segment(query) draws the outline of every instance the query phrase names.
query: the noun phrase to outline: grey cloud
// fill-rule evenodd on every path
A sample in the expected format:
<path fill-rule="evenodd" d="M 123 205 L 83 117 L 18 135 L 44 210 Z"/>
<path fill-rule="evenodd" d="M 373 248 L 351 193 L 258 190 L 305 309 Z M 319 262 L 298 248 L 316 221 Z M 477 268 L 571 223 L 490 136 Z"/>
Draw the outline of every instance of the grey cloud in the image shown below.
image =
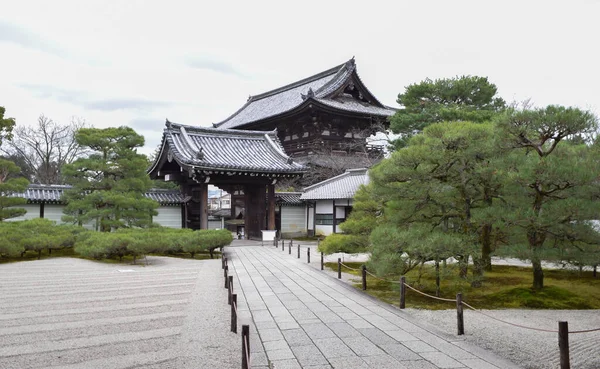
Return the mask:
<path fill-rule="evenodd" d="M 41 51 L 61 57 L 66 57 L 69 53 L 53 41 L 45 39 L 39 35 L 19 26 L 0 20 L 0 41 L 11 42 L 24 47 Z"/>
<path fill-rule="evenodd" d="M 165 126 L 165 119 L 149 118 L 135 118 L 130 121 L 128 125 L 137 131 L 140 130 L 162 132 L 162 130 Z"/>
<path fill-rule="evenodd" d="M 198 57 L 191 56 L 186 58 L 185 62 L 187 66 L 191 67 L 191 68 L 208 70 L 224 74 L 233 75 L 240 77 L 245 77 L 242 73 L 229 63 L 219 60 L 204 56 Z"/>
<path fill-rule="evenodd" d="M 46 85 L 25 84 L 21 84 L 20 87 L 30 91 L 37 97 L 46 99 L 51 98 L 59 101 L 66 102 L 81 106 L 87 109 L 111 112 L 121 110 L 136 110 L 149 111 L 155 108 L 170 106 L 170 102 L 137 98 L 121 98 L 99 99 L 89 98 L 84 91 L 72 90 Z"/>
<path fill-rule="evenodd" d="M 130 109 L 143 110 L 152 110 L 153 108 L 164 107 L 171 104 L 167 102 L 133 98 L 114 98 L 112 99 L 91 100 L 83 102 L 83 106 L 88 109 L 106 111 L 126 110 Z"/>

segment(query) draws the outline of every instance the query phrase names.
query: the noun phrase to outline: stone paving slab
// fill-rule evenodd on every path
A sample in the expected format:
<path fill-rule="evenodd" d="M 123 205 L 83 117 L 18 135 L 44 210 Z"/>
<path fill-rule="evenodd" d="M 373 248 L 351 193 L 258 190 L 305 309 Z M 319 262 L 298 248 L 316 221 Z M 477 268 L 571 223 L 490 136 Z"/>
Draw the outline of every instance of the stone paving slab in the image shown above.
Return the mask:
<path fill-rule="evenodd" d="M 288 244 L 284 252 L 268 243 L 245 241 L 226 248 L 231 273 L 234 277 L 234 289 L 238 294 L 239 310 L 247 316 L 246 323 L 251 324 L 251 362 L 253 368 L 269 367 L 273 369 L 296 368 L 347 368 L 414 368 L 418 369 L 461 368 L 510 369 L 519 367 L 488 351 L 467 344 L 459 337 L 445 334 L 424 323 L 414 321 L 404 313 L 365 294 L 331 277 L 330 273 L 307 265 L 305 247 L 301 252 L 301 259 L 297 259 L 296 246 L 288 254 Z M 313 264 L 319 266 L 320 258 L 313 244 Z"/>

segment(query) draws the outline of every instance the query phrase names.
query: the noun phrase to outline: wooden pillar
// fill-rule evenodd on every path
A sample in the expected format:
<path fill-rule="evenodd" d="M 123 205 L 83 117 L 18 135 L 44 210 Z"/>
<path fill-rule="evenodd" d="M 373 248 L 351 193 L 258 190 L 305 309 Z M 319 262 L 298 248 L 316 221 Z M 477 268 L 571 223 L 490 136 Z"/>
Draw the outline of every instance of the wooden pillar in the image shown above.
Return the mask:
<path fill-rule="evenodd" d="M 200 229 L 208 229 L 208 185 L 204 183 L 203 183 L 201 184 L 200 185 L 200 200 L 201 198 L 200 204 L 201 208 L 200 217 Z"/>
<path fill-rule="evenodd" d="M 275 230 L 275 192 L 274 185 L 269 183 L 268 188 L 268 230 Z"/>
<path fill-rule="evenodd" d="M 336 213 L 335 200 L 332 200 L 333 204 L 333 228 L 332 226 L 333 233 L 336 233 Z"/>

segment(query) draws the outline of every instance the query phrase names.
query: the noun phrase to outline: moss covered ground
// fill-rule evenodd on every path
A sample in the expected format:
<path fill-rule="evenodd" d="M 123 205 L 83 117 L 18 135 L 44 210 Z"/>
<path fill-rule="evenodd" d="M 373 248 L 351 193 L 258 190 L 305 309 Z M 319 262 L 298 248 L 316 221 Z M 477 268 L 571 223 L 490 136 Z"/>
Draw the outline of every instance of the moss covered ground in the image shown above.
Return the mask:
<path fill-rule="evenodd" d="M 458 292 L 462 292 L 464 301 L 476 308 L 485 309 L 518 308 L 547 309 L 600 309 L 600 277 L 594 278 L 591 271 L 578 271 L 559 269 L 545 270 L 544 288 L 540 291 L 536 291 L 531 288 L 532 278 L 532 268 L 512 266 L 494 266 L 492 272 L 486 272 L 481 287 L 471 287 L 470 281 L 458 277 L 458 271 L 455 267 L 449 266 L 442 270 L 440 297 L 455 299 Z M 399 284 L 386 282 L 367 276 L 367 293 L 385 302 L 397 305 L 399 301 Z M 411 286 L 429 294 L 435 295 L 435 278 L 434 267 L 425 265 L 419 279 L 419 271 L 415 269 L 406 274 L 406 280 Z M 406 307 L 430 309 L 446 309 L 455 307 L 454 303 L 438 301 L 408 290 L 406 297 Z M 344 272 L 356 275 L 354 286 L 361 289 L 360 271 L 343 269 Z M 399 281 L 400 275 L 385 276 L 386 280 Z M 337 263 L 326 263 L 326 267 L 337 271 Z M 350 268 L 360 268 L 361 263 L 347 263 Z"/>

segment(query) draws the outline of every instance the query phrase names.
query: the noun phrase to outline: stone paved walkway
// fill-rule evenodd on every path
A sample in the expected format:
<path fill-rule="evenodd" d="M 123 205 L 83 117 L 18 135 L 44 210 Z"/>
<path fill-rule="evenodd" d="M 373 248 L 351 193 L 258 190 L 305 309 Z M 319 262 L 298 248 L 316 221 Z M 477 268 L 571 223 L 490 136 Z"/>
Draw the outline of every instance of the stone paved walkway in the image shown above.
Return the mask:
<path fill-rule="evenodd" d="M 427 369 L 442 368 L 509 369 L 518 367 L 489 352 L 464 342 L 460 337 L 443 334 L 425 323 L 414 321 L 405 313 L 386 304 L 381 303 L 329 275 L 306 264 L 306 252 L 302 249 L 302 258 L 297 260 L 297 251 L 292 248 L 292 255 L 285 251 L 256 242 L 243 241 L 226 248 L 229 258 L 230 275 L 234 275 L 234 292 L 238 293 L 239 309 L 242 324 L 251 324 L 251 363 L 253 369 L 330 368 Z M 318 266 L 320 257 L 313 246 L 312 262 Z"/>

